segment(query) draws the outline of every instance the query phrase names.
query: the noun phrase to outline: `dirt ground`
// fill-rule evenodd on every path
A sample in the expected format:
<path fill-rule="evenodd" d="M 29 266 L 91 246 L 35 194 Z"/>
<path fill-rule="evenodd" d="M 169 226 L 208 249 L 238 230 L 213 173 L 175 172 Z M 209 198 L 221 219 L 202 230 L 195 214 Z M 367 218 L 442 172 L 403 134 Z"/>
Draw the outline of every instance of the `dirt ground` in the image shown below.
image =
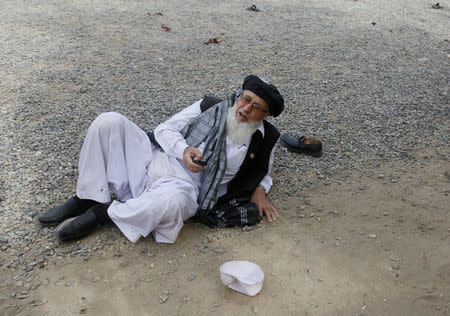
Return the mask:
<path fill-rule="evenodd" d="M 117 238 L 110 240 L 100 256 L 94 256 L 87 261 L 79 257 L 63 259 L 38 272 L 44 284 L 38 288 L 36 299 L 42 303 L 28 307 L 16 315 L 163 315 L 205 315 L 209 314 L 228 315 L 258 314 L 263 315 L 448 315 L 450 307 L 450 220 L 448 215 L 449 163 L 429 153 L 421 153 L 417 159 L 417 163 L 400 169 L 385 164 L 376 170 L 355 173 L 345 181 L 330 181 L 327 185 L 302 190 L 300 194 L 277 203 L 280 213 L 279 221 L 272 224 L 263 221 L 255 230 L 231 229 L 213 230 L 193 222 L 187 222 L 175 244 L 157 244 L 150 237 L 133 245 L 121 237 L 117 229 L 113 228 Z M 259 264 L 266 276 L 262 290 L 256 297 L 246 296 L 220 285 L 219 266 L 228 260 L 247 260 Z M 103 236 L 101 231 L 89 237 L 92 241 Z M 17 314 L 11 309 L 6 309 L 6 314 Z"/>

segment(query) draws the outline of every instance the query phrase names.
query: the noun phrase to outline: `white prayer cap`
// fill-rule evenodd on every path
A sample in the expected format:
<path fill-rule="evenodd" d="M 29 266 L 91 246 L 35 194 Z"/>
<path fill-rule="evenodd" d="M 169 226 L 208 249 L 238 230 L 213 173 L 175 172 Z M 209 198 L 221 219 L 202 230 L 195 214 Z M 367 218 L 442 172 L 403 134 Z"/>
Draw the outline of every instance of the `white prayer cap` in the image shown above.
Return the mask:
<path fill-rule="evenodd" d="M 223 285 L 242 293 L 250 296 L 254 296 L 260 292 L 261 290 L 264 278 L 264 273 L 260 267 L 256 264 L 251 262 L 245 261 L 230 261 L 221 265 L 220 272 L 221 278 Z"/>

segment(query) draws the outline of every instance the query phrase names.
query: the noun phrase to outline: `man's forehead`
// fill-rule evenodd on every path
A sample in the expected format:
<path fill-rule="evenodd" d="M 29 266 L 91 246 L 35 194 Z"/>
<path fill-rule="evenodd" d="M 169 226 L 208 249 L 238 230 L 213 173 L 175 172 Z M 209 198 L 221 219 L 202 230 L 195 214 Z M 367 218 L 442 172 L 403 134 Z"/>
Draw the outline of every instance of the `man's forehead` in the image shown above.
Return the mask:
<path fill-rule="evenodd" d="M 268 105 L 266 101 L 253 92 L 248 90 L 243 90 L 243 93 L 241 93 L 245 96 L 250 96 L 253 100 L 254 98 L 254 102 L 259 103 L 259 104 L 265 106 L 268 110 Z"/>

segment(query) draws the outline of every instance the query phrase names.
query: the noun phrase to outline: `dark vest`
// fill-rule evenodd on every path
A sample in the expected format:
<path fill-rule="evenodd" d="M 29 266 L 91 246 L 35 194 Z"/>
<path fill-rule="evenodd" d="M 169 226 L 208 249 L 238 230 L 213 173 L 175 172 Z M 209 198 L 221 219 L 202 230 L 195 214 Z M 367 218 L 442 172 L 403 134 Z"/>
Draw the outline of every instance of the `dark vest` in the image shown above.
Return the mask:
<path fill-rule="evenodd" d="M 270 154 L 280 135 L 277 129 L 271 124 L 265 120 L 263 121 L 264 129 L 264 137 L 262 137 L 262 133 L 258 130 L 253 134 L 245 157 L 239 170 L 235 177 L 229 182 L 227 192 L 225 195 L 219 198 L 218 205 L 231 199 L 240 197 L 245 198 L 249 198 L 267 173 L 270 159 Z M 202 112 L 221 101 L 220 99 L 206 95 L 200 105 L 200 107 Z"/>

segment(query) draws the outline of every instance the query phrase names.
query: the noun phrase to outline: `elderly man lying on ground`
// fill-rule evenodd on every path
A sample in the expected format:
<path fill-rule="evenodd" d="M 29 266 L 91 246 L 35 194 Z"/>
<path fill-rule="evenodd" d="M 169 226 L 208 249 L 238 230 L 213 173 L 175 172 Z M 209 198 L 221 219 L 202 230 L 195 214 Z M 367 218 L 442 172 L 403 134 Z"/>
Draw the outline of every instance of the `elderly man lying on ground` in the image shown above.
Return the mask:
<path fill-rule="evenodd" d="M 83 238 L 101 225 L 112 221 L 130 241 L 134 242 L 152 233 L 157 242 L 174 243 L 186 219 L 196 216 L 209 226 L 224 227 L 238 225 L 254 225 L 265 215 L 270 222 L 276 219 L 277 211 L 266 196 L 272 184 L 270 173 L 273 161 L 273 150 L 279 136 L 277 129 L 265 120 L 269 115 L 278 116 L 284 108 L 284 100 L 276 87 L 254 75 L 249 75 L 244 80 L 242 88 L 223 101 L 210 97 L 198 101 L 158 126 L 153 134 L 147 133 L 122 115 L 112 112 L 100 114 L 90 125 L 79 157 L 79 176 L 77 184 L 76 195 L 60 205 L 39 216 L 38 221 L 44 225 L 61 224 L 54 230 L 60 242 Z M 118 197 L 111 202 L 111 191 Z"/>

